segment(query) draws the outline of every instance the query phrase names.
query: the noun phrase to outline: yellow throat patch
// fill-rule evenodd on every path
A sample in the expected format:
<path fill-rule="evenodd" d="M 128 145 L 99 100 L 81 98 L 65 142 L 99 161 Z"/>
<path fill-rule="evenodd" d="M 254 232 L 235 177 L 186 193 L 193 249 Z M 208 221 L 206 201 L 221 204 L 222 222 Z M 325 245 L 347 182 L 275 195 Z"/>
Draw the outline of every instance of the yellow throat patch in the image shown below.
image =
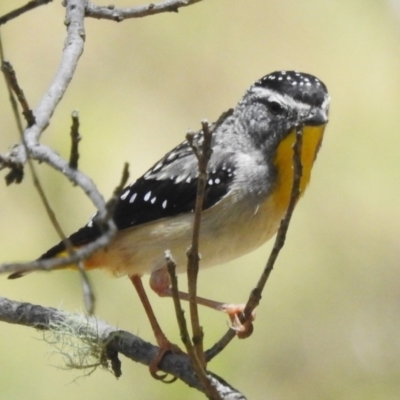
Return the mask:
<path fill-rule="evenodd" d="M 274 164 L 278 172 L 276 187 L 273 194 L 273 200 L 278 208 L 282 211 L 286 210 L 288 206 L 290 198 L 293 182 L 293 146 L 296 140 L 296 131 L 294 130 L 288 134 L 286 138 L 282 140 L 277 149 Z M 303 131 L 302 149 L 301 153 L 302 175 L 300 186 L 300 196 L 304 194 L 306 188 L 310 180 L 311 170 L 322 141 L 325 125 L 319 126 L 304 126 Z"/>

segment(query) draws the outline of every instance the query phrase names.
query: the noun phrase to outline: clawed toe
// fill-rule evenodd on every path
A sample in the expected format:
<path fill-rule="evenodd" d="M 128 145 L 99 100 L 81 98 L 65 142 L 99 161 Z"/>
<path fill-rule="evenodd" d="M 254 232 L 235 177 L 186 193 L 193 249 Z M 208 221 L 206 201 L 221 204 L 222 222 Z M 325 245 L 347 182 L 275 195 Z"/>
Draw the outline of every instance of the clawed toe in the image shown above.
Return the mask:
<path fill-rule="evenodd" d="M 171 352 L 177 354 L 183 354 L 182 350 L 176 345 L 168 341 L 169 340 L 165 341 L 164 338 L 162 339 L 159 344 L 160 347 L 158 352 L 154 359 L 150 362 L 149 369 L 151 375 L 154 379 L 162 381 L 164 383 L 171 383 L 175 382 L 178 378 L 174 376 L 168 379 L 169 374 L 167 373 L 160 372 L 159 365 L 163 358 L 166 353 Z"/>
<path fill-rule="evenodd" d="M 244 323 L 240 322 L 240 316 L 243 311 L 245 307 L 245 304 L 225 304 L 221 307 L 221 311 L 227 313 L 231 321 L 230 328 L 236 332 L 238 338 L 243 339 L 249 337 L 253 332 L 254 328 L 252 322 L 255 320 L 256 314 L 255 310 L 253 311 L 249 320 Z"/>

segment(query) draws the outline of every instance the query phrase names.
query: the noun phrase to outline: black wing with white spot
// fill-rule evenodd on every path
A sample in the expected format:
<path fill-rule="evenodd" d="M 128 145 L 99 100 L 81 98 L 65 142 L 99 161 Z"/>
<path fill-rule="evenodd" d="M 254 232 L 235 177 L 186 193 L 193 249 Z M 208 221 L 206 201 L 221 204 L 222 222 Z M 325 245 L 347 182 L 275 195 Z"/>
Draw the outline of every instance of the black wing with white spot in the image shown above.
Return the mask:
<path fill-rule="evenodd" d="M 185 141 L 168 153 L 143 176 L 124 190 L 114 214 L 114 220 L 119 230 L 183 213 L 194 211 L 197 189 L 197 160 L 189 144 Z M 234 173 L 232 162 L 226 162 L 209 168 L 203 206 L 204 210 L 210 208 L 225 196 L 233 179 Z"/>
<path fill-rule="evenodd" d="M 115 211 L 114 220 L 119 230 L 160 219 L 173 216 L 181 213 L 192 212 L 195 206 L 197 186 L 197 178 L 191 178 L 190 176 L 181 181 L 177 182 L 175 181 L 180 178 L 170 179 L 166 178 L 161 180 L 141 178 L 137 181 L 122 194 L 120 201 Z M 223 170 L 210 171 L 207 181 L 203 206 L 203 210 L 210 208 L 225 196 L 229 188 L 233 176 L 232 169 L 228 167 Z"/>
<path fill-rule="evenodd" d="M 113 216 L 115 222 L 119 230 L 123 230 L 160 219 L 174 216 L 183 213 L 192 212 L 195 206 L 197 190 L 197 160 L 187 142 L 183 142 L 151 168 L 147 173 L 123 190 Z M 229 159 L 217 164 L 210 163 L 204 201 L 203 210 L 210 208 L 224 197 L 228 192 L 235 173 L 233 163 Z M 101 235 L 101 230 L 94 221 L 95 217 L 87 225 L 71 235 L 69 239 L 74 246 L 81 246 L 94 240 Z M 64 250 L 64 244 L 60 243 L 44 254 L 41 258 L 50 258 Z"/>

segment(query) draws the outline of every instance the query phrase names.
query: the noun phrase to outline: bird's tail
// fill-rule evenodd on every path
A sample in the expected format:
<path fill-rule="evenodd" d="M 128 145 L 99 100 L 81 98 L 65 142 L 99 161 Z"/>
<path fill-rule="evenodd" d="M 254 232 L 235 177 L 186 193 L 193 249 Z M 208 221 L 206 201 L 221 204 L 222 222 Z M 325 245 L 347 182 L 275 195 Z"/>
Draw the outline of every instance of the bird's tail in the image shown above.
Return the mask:
<path fill-rule="evenodd" d="M 91 242 L 101 236 L 102 232 L 100 228 L 95 224 L 87 225 L 71 235 L 68 239 L 71 244 L 74 248 L 78 248 L 86 244 Z M 61 241 L 56 245 L 51 248 L 38 258 L 37 261 L 53 258 L 62 258 L 68 256 L 65 242 Z M 24 276 L 33 271 L 28 269 L 15 272 L 8 276 L 8 279 L 16 279 Z M 76 268 L 76 265 L 64 265 L 59 267 L 55 267 L 54 269 Z"/>
<path fill-rule="evenodd" d="M 38 261 L 53 258 L 61 258 L 67 256 L 66 248 L 64 242 L 61 242 L 51 248 L 45 253 L 36 260 Z M 17 272 L 13 273 L 8 276 L 8 279 L 15 279 L 20 278 L 34 271 L 35 270 L 28 269 L 24 270 L 21 270 Z M 67 268 L 71 267 L 67 265 L 65 266 L 56 267 L 55 269 L 60 269 Z"/>

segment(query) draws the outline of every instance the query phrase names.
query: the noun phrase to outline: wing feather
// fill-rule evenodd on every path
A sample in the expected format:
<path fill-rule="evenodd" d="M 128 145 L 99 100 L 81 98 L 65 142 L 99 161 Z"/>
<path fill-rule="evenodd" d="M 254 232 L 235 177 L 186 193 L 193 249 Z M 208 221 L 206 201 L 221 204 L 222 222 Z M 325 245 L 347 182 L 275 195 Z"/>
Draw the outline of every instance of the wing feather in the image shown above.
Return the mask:
<path fill-rule="evenodd" d="M 121 194 L 119 201 L 115 208 L 113 218 L 119 231 L 131 228 L 160 219 L 171 217 L 182 213 L 193 212 L 195 206 L 197 189 L 197 161 L 188 143 L 184 142 L 165 156 L 138 180 L 125 188 Z M 234 175 L 234 166 L 228 159 L 218 164 L 211 163 L 205 191 L 203 210 L 210 208 L 218 202 L 227 194 Z M 75 247 L 82 246 L 95 240 L 103 233 L 95 221 L 96 215 L 88 224 L 71 235 L 69 239 Z M 50 258 L 56 256 L 65 250 L 65 243 L 61 242 L 42 255 L 40 259 Z"/>

